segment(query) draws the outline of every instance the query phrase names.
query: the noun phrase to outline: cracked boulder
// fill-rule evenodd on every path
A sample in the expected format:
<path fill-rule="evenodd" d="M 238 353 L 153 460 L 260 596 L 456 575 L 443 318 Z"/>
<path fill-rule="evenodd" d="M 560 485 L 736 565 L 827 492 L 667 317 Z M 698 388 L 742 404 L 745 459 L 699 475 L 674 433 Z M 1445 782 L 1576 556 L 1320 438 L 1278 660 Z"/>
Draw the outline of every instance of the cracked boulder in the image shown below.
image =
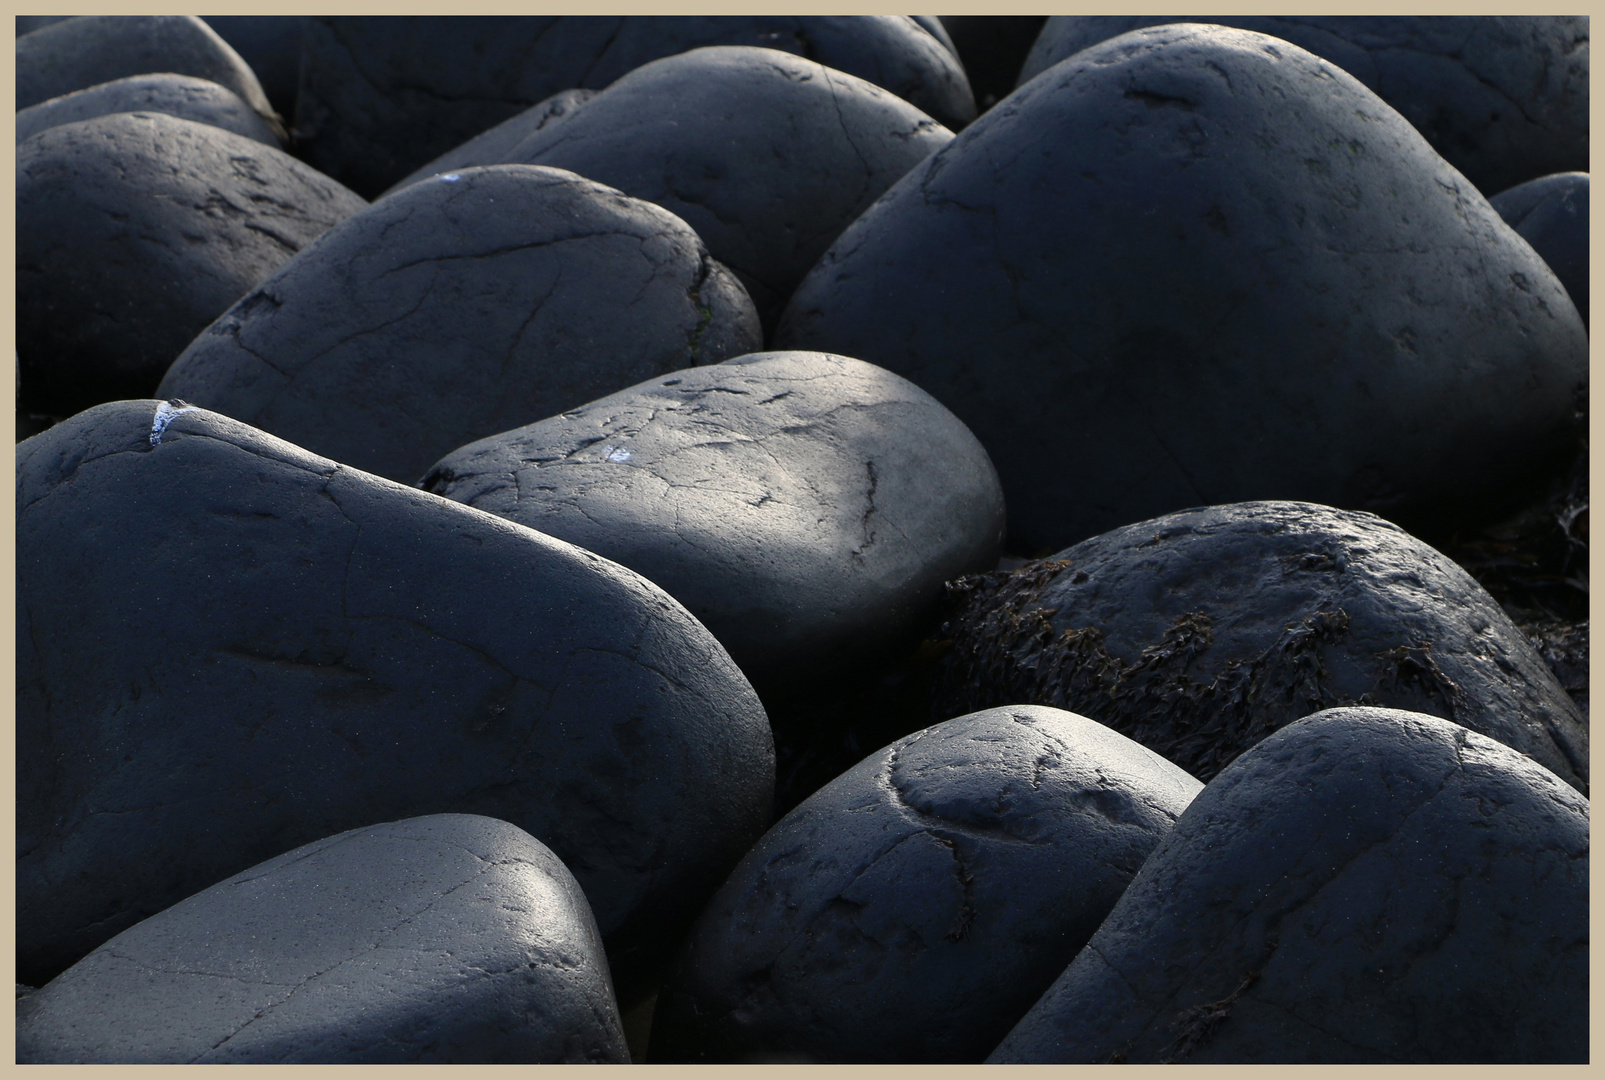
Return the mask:
<path fill-rule="evenodd" d="M 1022 87 L 902 179 L 845 231 L 795 292 L 771 347 L 841 352 L 888 368 L 914 381 L 954 411 L 983 442 L 998 469 L 1010 511 L 1011 550 L 1039 555 L 1128 522 L 1187 507 L 1258 498 L 1297 498 L 1381 513 L 1422 534 L 1468 519 L 1494 520 L 1570 459 L 1587 387 L 1587 334 L 1553 272 L 1406 121 L 1351 76 L 1296 46 L 1250 31 L 1182 24 L 1135 31 L 1076 54 Z"/>
<path fill-rule="evenodd" d="M 1390 1063 L 1582 1063 L 1588 1061 L 1588 802 L 1530 758 L 1452 723 L 1412 712 L 1347 707 L 1315 714 L 1265 739 L 1207 785 L 1160 843 L 1089 943 L 991 1056 L 991 1062 Z"/>
<path fill-rule="evenodd" d="M 645 64 L 621 78 L 556 125 L 549 123 L 497 157 L 472 163 L 509 162 L 563 168 L 663 207 L 691 224 L 716 258 L 736 274 L 751 295 L 766 329 L 771 327 L 794 289 L 839 233 L 905 173 L 953 139 L 950 131 L 910 104 L 865 80 L 769 48 L 723 46 L 699 49 Z"/>
<path fill-rule="evenodd" d="M 134 75 L 168 73 L 198 77 L 225 86 L 236 94 L 283 138 L 282 125 L 251 68 L 204 20 L 194 16 L 139 16 L 103 15 L 68 18 L 16 38 L 16 108 L 21 109 L 79 90 Z"/>
<path fill-rule="evenodd" d="M 443 455 L 469 442 L 540 420 L 648 378 L 760 348 L 757 317 L 740 283 L 713 259 L 692 229 L 668 211 L 562 170 L 517 165 L 452 172 L 392 195 L 354 216 L 243 297 L 182 352 L 161 383 L 158 393 L 214 409 L 348 465 L 410 484 Z"/>
<path fill-rule="evenodd" d="M 442 459 L 420 482 L 425 489 L 568 541 L 629 567 L 663 587 L 709 628 L 760 690 L 813 682 L 900 644 L 937 610 L 946 580 L 996 564 L 1005 514 L 995 472 L 977 440 L 949 411 L 907 380 L 849 357 L 795 353 L 759 353 L 645 382 L 549 419 L 463 447 Z"/>
<path fill-rule="evenodd" d="M 1501 192 L 1490 199 L 1490 203 L 1503 219 L 1527 241 L 1553 271 L 1573 300 L 1584 323 L 1588 324 L 1589 238 L 1589 177 L 1587 172 L 1566 172 L 1538 178 Z"/>
<path fill-rule="evenodd" d="M 221 879 L 298 845 L 378 821 L 450 811 L 500 817 L 550 846 L 583 886 L 604 938 L 621 1000 L 697 913 L 704 899 L 769 822 L 774 771 L 771 733 L 756 695 L 715 639 L 666 593 L 622 566 L 500 518 L 348 468 L 218 414 L 172 402 L 109 403 L 78 415 L 17 446 L 17 978 L 37 986 L 121 931 Z"/>
<path fill-rule="evenodd" d="M 1083 49 L 1137 28 L 1182 21 L 1223 25 L 1275 36 L 1323 58 L 1359 80 L 1415 126 L 1436 151 L 1486 195 L 1548 173 L 1588 168 L 1589 21 L 1587 15 L 1375 16 L 1296 16 L 1050 16 L 1019 73 L 1018 86 Z"/>
<path fill-rule="evenodd" d="M 307 844 L 220 882 L 127 929 L 17 1005 L 17 1060 L 22 1063 L 532 1063 L 629 1062 L 597 925 L 578 882 L 547 847 L 512 824 L 479 815 L 443 814 L 369 826 Z"/>
<path fill-rule="evenodd" d="M 959 61 L 942 42 L 908 16 L 653 16 L 541 16 L 465 17 L 323 16 L 307 18 L 295 127 L 307 161 L 371 198 L 433 159 L 561 90 L 604 88 L 646 63 L 706 45 L 754 46 L 797 54 L 882 87 L 949 127 L 961 127 L 975 116 L 974 100 Z"/>
<path fill-rule="evenodd" d="M 63 416 L 108 400 L 149 396 L 185 345 L 252 287 L 336 223 L 367 206 L 363 199 L 276 148 L 210 125 L 158 113 L 116 113 L 48 128 L 16 147 L 16 291 L 20 405 L 32 411 Z"/>
<path fill-rule="evenodd" d="M 277 135 L 236 93 L 210 80 L 168 73 L 130 76 L 64 95 L 21 110 L 16 114 L 16 139 L 18 143 L 45 129 L 110 114 L 126 112 L 154 112 L 213 126 L 279 149 L 282 145 Z"/>
<path fill-rule="evenodd" d="M 784 818 L 746 855 L 700 917 L 671 981 L 659 998 L 651 1042 L 653 1061 L 804 1060 L 842 1062 L 980 1062 L 1075 956 L 1202 785 L 1163 758 L 1090 719 L 1051 708 L 1015 705 L 959 717 L 901 738 L 832 781 Z"/>
<path fill-rule="evenodd" d="M 1526 753 L 1572 785 L 1587 790 L 1588 724 L 1529 640 L 1469 573 L 1434 549 L 1374 515 L 1299 503 L 1261 502 L 1189 510 L 1114 530 L 1019 570 L 960 581 L 955 590 L 955 611 L 940 636 L 951 639 L 940 702 L 952 712 L 1027 700 L 1092 715 L 1207 781 L 1238 755 L 1276 730 L 1315 711 L 1342 705 L 1378 705 L 1441 716 Z"/>

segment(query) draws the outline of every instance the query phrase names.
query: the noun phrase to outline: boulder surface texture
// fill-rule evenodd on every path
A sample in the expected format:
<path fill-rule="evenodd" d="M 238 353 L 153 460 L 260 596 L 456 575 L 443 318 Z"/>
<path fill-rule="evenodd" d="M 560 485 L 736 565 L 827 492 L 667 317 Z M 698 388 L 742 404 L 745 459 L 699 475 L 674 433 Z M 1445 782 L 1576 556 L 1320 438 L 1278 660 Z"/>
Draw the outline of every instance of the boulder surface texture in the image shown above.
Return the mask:
<path fill-rule="evenodd" d="M 92 408 L 18 446 L 17 905 L 20 981 L 38 986 L 123 929 L 227 876 L 298 845 L 377 821 L 448 811 L 497 816 L 537 837 L 562 858 L 586 891 L 621 985 L 654 949 L 665 949 L 771 818 L 773 743 L 759 700 L 721 647 L 678 603 L 634 572 L 513 523 L 343 466 L 222 416 L 170 402 L 132 401 Z"/>
<path fill-rule="evenodd" d="M 525 16 L 473 17 L 317 16 L 307 20 L 295 126 L 307 161 L 371 198 L 427 162 L 519 112 L 565 89 L 603 89 L 644 63 L 707 45 L 748 45 L 795 53 L 885 88 L 952 129 L 961 127 L 976 115 L 973 98 L 961 65 L 948 48 L 908 16 L 650 16 Z"/>
<path fill-rule="evenodd" d="M 1587 15 L 1375 16 L 1054 16 L 1049 18 L 1019 73 L 1020 86 L 1050 66 L 1092 45 L 1140 27 L 1177 22 L 1213 23 L 1254 31 L 1283 39 L 1324 58 L 1362 82 L 1415 126 L 1438 153 L 1487 195 L 1544 174 L 1588 168 L 1589 21 Z"/>
<path fill-rule="evenodd" d="M 707 244 L 711 254 L 739 276 L 769 328 L 794 289 L 839 233 L 910 169 L 953 139 L 950 131 L 907 102 L 865 80 L 770 48 L 720 46 L 697 49 L 640 66 L 556 123 L 547 122 L 500 156 L 473 164 L 518 163 L 565 169 L 661 206 L 685 220 Z"/>
<path fill-rule="evenodd" d="M 994 1062 L 1394 1063 L 1582 1063 L 1588 1060 L 1588 800 L 1524 755 L 1444 720 L 1394 709 L 1350 708 L 1321 712 L 1278 732 L 1238 759 L 1200 793 L 1153 853 L 1087 946 L 988 1059 Z"/>
<path fill-rule="evenodd" d="M 548 848 L 515 826 L 484 816 L 447 814 L 369 826 L 304 845 L 206 889 L 122 932 L 18 1005 L 17 1056 L 20 1063 L 491 1063 L 628 1062 L 628 1054 L 597 927 L 579 883 Z"/>
<path fill-rule="evenodd" d="M 1565 172 L 1531 180 L 1494 195 L 1489 202 L 1506 222 L 1520 234 L 1549 265 L 1568 292 L 1586 326 L 1588 322 L 1589 292 L 1589 179 L 1587 172 Z"/>
<path fill-rule="evenodd" d="M 978 441 L 950 412 L 910 382 L 859 360 L 814 353 L 759 353 L 640 384 L 561 415 L 463 447 L 442 459 L 420 482 L 425 489 L 573 543 L 634 569 L 672 594 L 714 633 L 761 691 L 855 665 L 914 634 L 940 604 L 945 581 L 996 565 L 1004 530 L 1004 508 L 995 473 Z"/>
<path fill-rule="evenodd" d="M 698 921 L 674 976 L 659 998 L 650 1046 L 653 1061 L 805 1060 L 847 1062 L 979 1062 L 1074 957 L 1202 785 L 1156 754 L 1085 717 L 1039 706 L 1014 706 L 952 719 L 896 741 L 829 783 L 776 824 L 735 869 Z"/>
<path fill-rule="evenodd" d="M 521 166 L 497 166 L 443 175 L 380 200 L 250 291 L 182 352 L 161 383 L 159 393 L 222 412 L 351 466 L 411 484 L 445 453 L 475 440 L 540 420 L 647 378 L 749 352 L 762 341 L 749 297 L 685 223 L 663 209 L 562 170 Z"/>
<path fill-rule="evenodd" d="M 229 88 L 283 136 L 281 124 L 252 69 L 206 22 L 195 16 L 145 16 L 101 15 L 70 18 L 36 30 L 16 39 L 16 107 L 21 109 L 76 91 L 129 76 L 164 72 L 199 77 Z"/>
<path fill-rule="evenodd" d="M 161 73 L 131 76 L 73 92 L 18 111 L 16 118 L 16 139 L 18 143 L 46 128 L 119 112 L 156 112 L 217 127 L 279 149 L 280 140 L 262 118 L 232 91 L 215 82 L 191 76 Z"/>
<path fill-rule="evenodd" d="M 1290 722 L 1333 705 L 1372 704 L 1436 715 L 1500 740 L 1586 792 L 1588 773 L 1588 723 L 1528 639 L 1470 574 L 1438 551 L 1373 515 L 1299 503 L 1246 503 L 1185 511 L 1114 530 L 1017 571 L 961 583 L 962 609 L 941 634 L 955 642 L 946 662 L 944 706 L 955 711 L 1030 700 L 1096 716 L 1207 782 L 1239 753 Z"/>
<path fill-rule="evenodd" d="M 1381 513 L 1422 534 L 1524 505 L 1535 482 L 1569 459 L 1587 386 L 1587 335 L 1561 285 L 1538 257 L 1404 119 L 1352 77 L 1295 45 L 1244 30 L 1181 24 L 1135 31 L 1079 53 L 1032 80 L 902 179 L 843 233 L 795 292 L 770 347 L 843 352 L 907 376 L 953 410 L 982 440 L 998 469 L 1010 510 L 1011 546 L 1021 554 L 1042 554 L 1123 524 L 1194 505 L 1290 497 Z"/>
<path fill-rule="evenodd" d="M 65 415 L 104 401 L 149 396 L 187 343 L 257 283 L 332 226 L 367 206 L 363 199 L 278 149 L 216 127 L 157 113 L 116 113 L 47 129 L 17 147 L 17 343 L 21 402 L 33 411 Z"/>

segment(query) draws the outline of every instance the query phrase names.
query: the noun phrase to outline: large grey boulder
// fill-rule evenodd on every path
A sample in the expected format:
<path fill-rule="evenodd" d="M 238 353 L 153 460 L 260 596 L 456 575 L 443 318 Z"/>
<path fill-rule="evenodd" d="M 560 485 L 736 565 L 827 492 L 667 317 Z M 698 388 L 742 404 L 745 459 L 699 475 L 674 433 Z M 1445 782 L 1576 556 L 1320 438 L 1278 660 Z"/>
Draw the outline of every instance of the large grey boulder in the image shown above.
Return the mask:
<path fill-rule="evenodd" d="M 280 137 L 232 91 L 210 80 L 168 73 L 129 76 L 53 98 L 19 111 L 16 117 L 16 139 L 18 143 L 47 128 L 120 112 L 156 112 L 221 128 L 276 148 L 281 148 Z"/>
<path fill-rule="evenodd" d="M 302 846 L 229 878 L 129 928 L 17 1005 L 18 1063 L 493 1063 L 628 1062 L 623 1032 L 594 918 L 577 881 L 547 847 L 516 827 L 486 816 L 433 815 L 361 828 Z"/>
<path fill-rule="evenodd" d="M 797 1060 L 900 1063 L 980 1061 L 1074 957 L 1202 785 L 1163 758 L 1085 717 L 1039 706 L 1011 706 L 956 718 L 899 739 L 827 784 L 775 825 L 739 864 L 702 914 L 656 1010 L 650 1050 L 654 1061 Z"/>
<path fill-rule="evenodd" d="M 1563 172 L 1533 179 L 1492 196 L 1489 203 L 1534 249 L 1554 272 L 1574 302 L 1586 327 L 1588 322 L 1589 290 L 1589 180 L 1587 172 Z"/>
<path fill-rule="evenodd" d="M 1396 1063 L 1581 1063 L 1589 1060 L 1588 801 L 1525 755 L 1442 719 L 1388 709 L 1348 708 L 1321 712 L 1278 732 L 1239 758 L 1199 794 L 1153 853 L 1087 946 L 991 1056 L 991 1062 Z"/>
<path fill-rule="evenodd" d="M 1289 497 L 1381 513 L 1418 533 L 1438 535 L 1467 520 L 1489 521 L 1526 502 L 1539 479 L 1564 466 L 1579 431 L 1587 384 L 1587 334 L 1555 274 L 1407 121 L 1351 76 L 1295 45 L 1246 30 L 1178 24 L 1134 31 L 1081 52 L 1039 75 L 903 178 L 841 235 L 795 292 L 770 347 L 842 352 L 888 368 L 918 383 L 970 425 L 996 463 L 1010 508 L 1012 544 L 1021 554 L 1045 553 L 1110 528 L 1189 506 Z"/>
<path fill-rule="evenodd" d="M 946 581 L 996 565 L 1003 535 L 1004 507 L 995 472 L 977 440 L 949 411 L 907 380 L 851 358 L 814 353 L 759 353 L 645 382 L 549 419 L 474 443 L 445 456 L 420 482 L 425 489 L 539 530 L 631 567 L 675 596 L 713 632 L 760 690 L 816 682 L 903 644 L 935 613 Z"/>
<path fill-rule="evenodd" d="M 621 998 L 628 998 L 736 860 L 770 823 L 773 743 L 759 700 L 722 648 L 677 602 L 637 574 L 597 556 L 494 516 L 351 469 L 217 414 L 173 402 L 133 401 L 92 408 L 19 445 L 17 495 L 17 926 L 19 980 L 37 986 L 127 927 L 228 876 L 298 845 L 377 821 L 449 811 L 497 816 L 537 837 L 561 858 L 583 887 L 605 940 Z"/>
<path fill-rule="evenodd" d="M 233 416 L 340 462 L 410 484 L 443 455 L 466 443 L 546 418 L 648 378 L 751 351 L 761 345 L 756 315 L 742 285 L 716 261 L 689 226 L 669 212 L 563 170 L 507 165 L 446 174 L 378 201 L 243 296 L 176 358 L 157 391 Z"/>

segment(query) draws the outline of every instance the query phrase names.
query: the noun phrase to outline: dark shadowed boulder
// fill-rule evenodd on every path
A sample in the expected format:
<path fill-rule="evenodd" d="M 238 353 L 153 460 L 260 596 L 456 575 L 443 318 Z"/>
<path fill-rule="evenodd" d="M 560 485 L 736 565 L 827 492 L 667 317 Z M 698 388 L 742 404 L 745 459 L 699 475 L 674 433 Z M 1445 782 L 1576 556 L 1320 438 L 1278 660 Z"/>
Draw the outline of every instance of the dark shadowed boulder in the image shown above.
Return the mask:
<path fill-rule="evenodd" d="M 502 154 L 499 160 L 565 169 L 664 207 L 690 224 L 708 245 L 711 254 L 741 277 L 766 327 L 771 327 L 797 284 L 841 232 L 899 178 L 953 138 L 948 130 L 908 103 L 870 83 L 803 58 L 754 47 L 715 47 L 682 53 L 636 68 L 559 124 L 548 124 Z"/>
<path fill-rule="evenodd" d="M 337 464 L 225 417 L 172 402 L 115 402 L 80 414 L 19 445 L 17 508 L 18 973 L 24 983 L 51 977 L 120 931 L 223 878 L 300 844 L 377 821 L 450 811 L 500 817 L 549 845 L 582 884 L 606 943 L 620 997 L 625 1000 L 768 821 L 773 775 L 772 739 L 756 695 L 716 641 L 674 600 L 632 571 L 508 521 Z"/>
<path fill-rule="evenodd" d="M 1588 1059 L 1588 800 L 1526 756 L 1442 719 L 1387 709 L 1351 708 L 1325 711 L 1282 730 L 1243 755 L 1201 792 L 1149 858 L 1090 943 L 988 1059 L 993 1062 L 1394 1063 L 1582 1063 Z"/>
<path fill-rule="evenodd" d="M 282 143 L 265 121 L 232 91 L 210 80 L 168 73 L 131 76 L 73 92 L 18 111 L 16 119 L 16 138 L 18 143 L 46 128 L 120 112 L 156 112 L 217 127 L 279 149 Z"/>
<path fill-rule="evenodd" d="M 996 463 L 1010 508 L 1012 547 L 1038 555 L 1110 528 L 1188 506 L 1267 498 L 1297 498 L 1380 513 L 1433 536 L 1466 519 L 1491 520 L 1529 500 L 1531 488 L 1568 459 L 1587 387 L 1586 332 L 1553 272 L 1405 120 L 1353 78 L 1308 52 L 1268 36 L 1227 28 L 1181 24 L 1134 31 L 1079 53 L 1037 77 L 908 174 L 845 231 L 795 292 L 771 347 L 841 352 L 891 369 L 921 385 L 968 423 Z"/>
<path fill-rule="evenodd" d="M 326 230 L 367 205 L 357 195 L 274 147 L 207 125 L 158 113 L 119 113 L 46 129 L 17 147 L 17 342 L 20 370 L 19 401 L 34 411 L 65 415 L 107 400 L 148 396 L 191 339 L 261 280 Z"/>
<path fill-rule="evenodd" d="M 1555 273 L 1576 306 L 1586 327 L 1588 320 L 1589 292 L 1589 180 L 1587 172 L 1566 172 L 1538 178 L 1501 192 L 1490 199 L 1490 204 L 1538 253 Z"/>
<path fill-rule="evenodd" d="M 938 607 L 946 580 L 997 563 L 1005 512 L 995 473 L 979 443 L 949 411 L 907 380 L 850 358 L 811 353 L 761 353 L 643 383 L 546 420 L 465 446 L 441 459 L 420 483 L 425 489 L 537 529 L 629 566 L 673 594 L 714 633 L 760 690 L 817 681 L 828 672 L 852 668 L 905 641 Z"/>
<path fill-rule="evenodd" d="M 439 155 L 564 89 L 604 89 L 636 66 L 707 45 L 748 45 L 795 53 L 885 88 L 951 128 L 962 127 L 976 112 L 960 63 L 941 42 L 908 16 L 650 16 L 527 16 L 473 17 L 319 16 L 308 20 L 295 126 L 308 161 L 371 198 Z"/>
<path fill-rule="evenodd" d="M 1140 27 L 1176 22 L 1215 23 L 1280 37 L 1327 60 L 1359 80 L 1413 124 L 1436 150 L 1486 195 L 1547 173 L 1588 168 L 1589 21 L 1587 15 L 1372 16 L 1238 16 L 1051 16 L 1019 74 L 1019 85 L 1080 50 Z"/>
<path fill-rule="evenodd" d="M 146 16 L 100 15 L 74 17 L 36 30 L 16 39 L 16 105 L 20 109 L 78 90 L 133 75 L 165 72 L 200 77 L 227 87 L 283 135 L 281 124 L 250 66 L 209 26 L 196 16 Z"/>
<path fill-rule="evenodd" d="M 567 410 L 646 378 L 744 353 L 760 346 L 757 318 L 742 285 L 712 258 L 693 230 L 671 213 L 570 173 L 526 166 L 498 166 L 447 174 L 389 196 L 350 220 L 246 295 L 183 351 L 161 383 L 160 393 L 225 413 L 344 463 L 408 484 L 457 446 Z"/>
<path fill-rule="evenodd" d="M 270 104 L 286 121 L 293 118 L 300 71 L 302 30 L 305 15 L 240 15 L 226 16 L 208 15 L 203 20 L 239 54 L 257 77 Z"/>
<path fill-rule="evenodd" d="M 979 110 L 983 112 L 1014 90 L 1024 62 L 1034 45 L 1047 17 L 1042 15 L 952 15 L 941 17 L 941 23 L 949 34 L 969 80 Z"/>
<path fill-rule="evenodd" d="M 18 1010 L 18 1062 L 104 1063 L 489 1063 L 628 1062 L 623 1034 L 597 927 L 579 883 L 547 847 L 516 827 L 488 817 L 452 814 L 423 817 L 357 829 L 297 848 L 206 889 L 124 931 L 25 1000 Z"/>
<path fill-rule="evenodd" d="M 700 917 L 674 976 L 659 998 L 650 1047 L 653 1061 L 795 1060 L 904 1063 L 981 1061 L 1092 935 L 1144 860 L 1203 786 L 1164 759 L 1095 722 L 1060 710 L 1021 705 L 968 715 L 925 729 L 884 748 L 822 788 L 771 829 L 745 857 Z"/>
<path fill-rule="evenodd" d="M 1584 791 L 1588 776 L 1588 726 L 1532 644 L 1478 583 L 1446 556 L 1375 516 L 1298 503 L 1250 503 L 1191 510 L 1117 529 L 1021 569 L 960 583 L 958 612 L 943 631 L 954 643 L 946 658 L 944 705 L 950 712 L 1028 700 L 1093 715 L 1206 781 L 1240 753 L 1287 723 L 1329 706 L 1373 704 L 1440 716 L 1512 746 Z"/>

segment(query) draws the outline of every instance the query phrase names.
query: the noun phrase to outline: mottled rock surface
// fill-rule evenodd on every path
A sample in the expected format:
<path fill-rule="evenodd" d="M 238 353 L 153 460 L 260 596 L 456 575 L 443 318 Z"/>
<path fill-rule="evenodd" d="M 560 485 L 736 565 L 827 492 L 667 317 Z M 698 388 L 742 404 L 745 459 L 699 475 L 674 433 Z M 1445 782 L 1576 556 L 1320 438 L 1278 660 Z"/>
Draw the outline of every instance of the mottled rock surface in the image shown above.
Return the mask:
<path fill-rule="evenodd" d="M 1048 20 L 1019 74 L 1019 85 L 1074 53 L 1136 28 L 1174 22 L 1212 23 L 1245 29 L 1284 39 L 1333 63 L 1363 83 L 1407 119 L 1443 157 L 1487 196 L 1546 173 L 1588 168 L 1589 21 L 1587 15 L 1369 16 L 1053 16 Z"/>
<path fill-rule="evenodd" d="M 20 374 L 19 403 L 35 411 L 63 416 L 103 401 L 149 396 L 190 340 L 257 283 L 332 226 L 366 206 L 360 197 L 276 148 L 212 126 L 157 113 L 119 113 L 46 129 L 17 147 L 17 346 Z"/>
<path fill-rule="evenodd" d="M 282 127 L 257 78 L 248 65 L 206 22 L 194 16 L 95 15 L 70 18 L 38 29 L 16 39 L 16 106 L 20 109 L 78 90 L 129 76 L 165 72 L 203 78 L 227 87 L 282 134 Z"/>
<path fill-rule="evenodd" d="M 1003 480 L 1015 553 L 1040 555 L 1107 529 L 1185 507 L 1260 498 L 1297 498 L 1379 513 L 1432 537 L 1466 520 L 1494 520 L 1530 499 L 1531 487 L 1571 454 L 1587 388 L 1586 333 L 1554 273 L 1407 121 L 1349 75 L 1289 43 L 1243 30 L 1181 24 L 1134 31 L 1079 53 L 1021 88 L 907 175 L 845 231 L 795 292 L 770 347 L 843 352 L 914 380 L 955 412 L 986 446 Z"/>
<path fill-rule="evenodd" d="M 773 742 L 757 697 L 721 647 L 679 604 L 639 575 L 582 550 L 485 513 L 345 467 L 217 414 L 165 402 L 117 402 L 82 413 L 19 445 L 17 507 L 17 978 L 37 986 L 118 932 L 225 877 L 293 847 L 373 822 L 447 811 L 497 816 L 530 833 L 556 852 L 583 886 L 604 937 L 621 1001 L 770 821 Z"/>
<path fill-rule="evenodd" d="M 707 244 L 711 255 L 738 275 L 769 329 L 798 283 L 840 233 L 898 179 L 953 138 L 950 131 L 907 102 L 865 80 L 770 48 L 723 46 L 691 50 L 638 67 L 558 123 L 546 123 L 516 145 L 472 164 L 515 163 L 563 168 L 661 206 L 685 220 Z"/>
<path fill-rule="evenodd" d="M 956 56 L 908 16 L 694 16 L 648 15 L 644 16 L 531 16 L 471 17 L 319 16 L 308 19 L 296 125 L 308 161 L 369 197 L 474 136 L 564 89 L 604 89 L 633 69 L 654 60 L 708 45 L 749 45 L 798 54 L 880 86 L 950 127 L 961 127 L 976 114 L 970 89 Z"/>
<path fill-rule="evenodd" d="M 525 166 L 497 166 L 444 175 L 382 199 L 250 291 L 184 350 L 163 379 L 158 393 L 220 411 L 351 466 L 410 484 L 443 455 L 466 443 L 543 419 L 653 376 L 751 351 L 761 345 L 756 316 L 741 284 L 716 262 L 690 227 L 669 212 L 568 172 Z"/>
<path fill-rule="evenodd" d="M 18 143 L 47 128 L 119 112 L 156 112 L 220 128 L 279 149 L 282 143 L 267 123 L 234 92 L 214 82 L 190 76 L 162 73 L 126 77 L 64 95 L 18 111 L 16 118 L 16 139 Z"/>
<path fill-rule="evenodd" d="M 1087 941 L 1143 862 L 1203 785 L 1157 755 L 1081 715 L 1035 706 L 1015 706 L 955 718 L 896 741 L 823 787 L 769 831 L 737 867 L 700 918 L 675 974 L 659 999 L 652 1037 L 653 1061 L 806 1060 L 848 1062 L 977 1062 L 985 1056 Z"/>
<path fill-rule="evenodd" d="M 1528 757 L 1447 721 L 1392 709 L 1350 708 L 1320 712 L 1273 735 L 1245 754 L 1204 789 L 1150 857 L 1085 949 L 988 1059 L 995 1062 L 1393 1063 L 1582 1063 L 1588 1059 L 1588 801 Z"/>
<path fill-rule="evenodd" d="M 552 418 L 463 447 L 442 459 L 421 481 L 423 488 L 569 541 L 636 570 L 675 596 L 715 634 L 758 688 L 814 682 L 827 671 L 853 667 L 899 643 L 938 607 L 946 580 L 995 564 L 1002 538 L 1005 511 L 995 473 L 979 443 L 947 410 L 907 380 L 851 358 L 812 353 L 759 353 L 644 383 Z"/>
<path fill-rule="evenodd" d="M 1333 705 L 1372 704 L 1438 715 L 1512 746 L 1585 791 L 1588 777 L 1588 724 L 1525 636 L 1465 570 L 1429 546 L 1373 515 L 1297 503 L 1247 503 L 1186 511 L 1112 531 L 1013 572 L 966 580 L 957 589 L 961 607 L 943 633 L 954 641 L 946 662 L 946 708 L 955 711 L 1024 700 L 1094 715 L 1206 781 L 1247 748 L 1290 722 Z"/>
<path fill-rule="evenodd" d="M 596 924 L 579 884 L 549 849 L 520 829 L 486 816 L 435 815 L 357 829 L 300 847 L 225 880 L 129 928 L 23 1001 L 18 1010 L 18 1062 L 186 1063 L 489 1063 L 628 1062 L 623 1033 Z"/>
<path fill-rule="evenodd" d="M 1589 181 L 1587 172 L 1567 172 L 1538 178 L 1501 192 L 1490 199 L 1490 204 L 1538 253 L 1555 273 L 1573 300 L 1586 327 L 1588 320 L 1589 294 Z"/>

